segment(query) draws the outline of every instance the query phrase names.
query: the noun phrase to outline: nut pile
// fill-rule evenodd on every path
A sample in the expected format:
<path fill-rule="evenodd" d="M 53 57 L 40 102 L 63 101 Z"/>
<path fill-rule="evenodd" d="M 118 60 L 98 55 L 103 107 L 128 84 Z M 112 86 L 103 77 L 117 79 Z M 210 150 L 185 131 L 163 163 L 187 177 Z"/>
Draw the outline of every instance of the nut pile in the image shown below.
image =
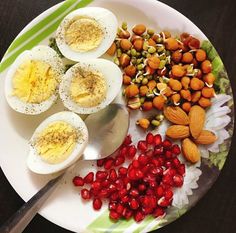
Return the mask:
<path fill-rule="evenodd" d="M 141 221 L 148 215 L 156 217 L 160 217 L 165 215 L 166 208 L 171 205 L 173 197 L 173 188 L 183 186 L 185 171 L 185 165 L 181 163 L 178 157 L 181 151 L 178 145 L 173 144 L 169 139 L 162 140 L 160 134 L 154 135 L 148 132 L 146 139 L 138 142 L 137 147 L 131 144 L 131 137 L 128 135 L 115 158 L 110 157 L 97 161 L 97 166 L 105 168 L 95 173 L 90 172 L 83 178 L 79 176 L 74 177 L 73 182 L 75 186 L 88 186 L 81 189 L 81 197 L 85 200 L 93 200 L 93 208 L 98 211 L 102 206 L 103 199 L 107 199 L 109 203 L 110 218 L 115 221 L 122 219 L 129 219 L 133 217 L 137 223 Z M 122 165 L 125 161 L 129 161 L 128 167 Z"/>
<path fill-rule="evenodd" d="M 176 139 L 182 139 L 182 150 L 183 154 L 188 161 L 192 163 L 195 163 L 199 161 L 201 156 L 197 144 L 201 144 L 206 145 L 214 143 L 217 139 L 216 135 L 212 132 L 207 130 L 203 130 L 205 122 L 205 111 L 201 106 L 196 105 L 191 107 L 188 116 L 180 107 L 176 107 L 170 106 L 164 108 L 164 114 L 167 119 L 174 124 L 167 129 L 166 134 L 169 138 Z"/>

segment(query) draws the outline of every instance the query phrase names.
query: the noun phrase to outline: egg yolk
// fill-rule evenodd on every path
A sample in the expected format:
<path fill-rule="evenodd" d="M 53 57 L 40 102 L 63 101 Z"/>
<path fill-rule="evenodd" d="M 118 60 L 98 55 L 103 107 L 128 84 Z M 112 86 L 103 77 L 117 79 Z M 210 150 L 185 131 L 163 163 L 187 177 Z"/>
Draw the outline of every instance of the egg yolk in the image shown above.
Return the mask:
<path fill-rule="evenodd" d="M 34 144 L 35 147 L 37 152 L 41 157 L 44 161 L 50 164 L 57 164 L 62 162 L 67 159 L 74 149 L 79 136 L 79 132 L 73 127 L 69 124 L 65 122 L 61 121 L 57 121 L 48 125 L 37 137 L 37 138 Z"/>
<path fill-rule="evenodd" d="M 74 51 L 81 52 L 86 52 L 94 49 L 98 47 L 101 43 L 103 39 L 103 31 L 100 24 L 94 19 L 93 18 L 85 17 L 76 17 L 70 22 L 69 23 L 65 30 L 65 41 Z"/>
<path fill-rule="evenodd" d="M 55 92 L 58 85 L 59 79 L 58 75 L 53 71 L 50 65 L 45 62 L 36 60 L 28 60 L 20 65 L 16 71 L 13 78 L 13 95 L 17 97 L 21 100 L 25 102 L 34 104 L 38 104 L 50 98 Z"/>
<path fill-rule="evenodd" d="M 72 79 L 70 89 L 70 93 L 72 100 L 82 107 L 93 107 L 98 105 L 105 99 L 107 91 L 106 81 L 101 73 L 96 71 L 91 71 L 79 69 L 76 73 L 76 76 Z"/>

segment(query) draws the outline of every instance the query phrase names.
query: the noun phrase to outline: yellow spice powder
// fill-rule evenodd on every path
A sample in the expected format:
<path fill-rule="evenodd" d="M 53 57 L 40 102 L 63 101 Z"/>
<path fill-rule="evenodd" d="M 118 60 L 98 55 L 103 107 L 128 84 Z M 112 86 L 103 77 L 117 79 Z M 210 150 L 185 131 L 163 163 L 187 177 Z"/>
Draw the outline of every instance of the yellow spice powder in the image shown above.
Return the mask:
<path fill-rule="evenodd" d="M 48 125 L 43 131 L 38 134 L 36 141 L 35 139 L 34 145 L 38 154 L 42 157 L 43 160 L 50 164 L 57 164 L 62 162 L 67 159 L 75 147 L 77 141 L 79 136 L 79 132 L 73 127 L 69 124 L 65 122 L 61 121 L 57 121 Z"/>

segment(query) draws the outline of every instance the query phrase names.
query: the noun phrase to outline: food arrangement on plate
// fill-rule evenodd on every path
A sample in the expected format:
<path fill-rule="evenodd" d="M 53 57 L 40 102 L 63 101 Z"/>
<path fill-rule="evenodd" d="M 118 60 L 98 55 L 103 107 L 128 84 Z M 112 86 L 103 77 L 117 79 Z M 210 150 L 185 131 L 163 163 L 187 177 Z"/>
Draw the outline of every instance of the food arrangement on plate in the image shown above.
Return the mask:
<path fill-rule="evenodd" d="M 145 217 L 150 216 L 167 222 L 173 208 L 180 210 L 189 203 L 189 197 L 198 186 L 197 182 L 201 174 L 201 159 L 207 158 L 220 150 L 220 145 L 230 136 L 225 128 L 230 121 L 227 115 L 230 111 L 229 106 L 223 106 L 231 97 L 221 92 L 224 87 L 218 74 L 219 60 L 215 61 L 214 48 L 207 42 L 202 42 L 196 37 L 184 31 L 174 34 L 165 29 L 157 31 L 142 22 L 129 26 L 125 21 L 118 27 L 118 20 L 110 10 L 99 7 L 84 7 L 71 12 L 62 21 L 56 31 L 55 36 L 49 40 L 48 45 L 39 45 L 22 53 L 9 68 L 5 81 L 5 96 L 10 107 L 17 112 L 33 116 L 40 114 L 53 107 L 57 99 L 61 100 L 66 110 L 50 116 L 38 126 L 29 142 L 30 148 L 27 164 L 30 170 L 39 174 L 51 174 L 62 170 L 70 166 L 80 158 L 88 142 L 89 134 L 82 115 L 96 113 L 114 101 L 126 105 L 130 112 L 131 123 L 129 133 L 118 150 L 109 157 L 97 161 L 96 172 L 93 167 L 82 177 L 79 170 L 70 184 L 75 186 L 82 199 L 87 203 L 91 200 L 94 211 L 99 211 L 105 204 L 109 211 L 109 219 L 114 222 L 133 219 L 140 223 Z M 218 165 L 219 161 L 212 163 Z M 217 123 L 213 124 L 214 119 Z"/>

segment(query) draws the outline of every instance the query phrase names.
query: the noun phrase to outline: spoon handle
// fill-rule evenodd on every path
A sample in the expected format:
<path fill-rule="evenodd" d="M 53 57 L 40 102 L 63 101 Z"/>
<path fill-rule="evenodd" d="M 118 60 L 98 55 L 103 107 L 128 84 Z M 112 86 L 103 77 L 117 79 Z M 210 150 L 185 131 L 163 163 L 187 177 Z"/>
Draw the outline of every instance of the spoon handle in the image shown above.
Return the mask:
<path fill-rule="evenodd" d="M 9 219 L 8 219 L 4 225 L 0 227 L 0 233 L 19 233 L 23 232 L 23 231 L 37 213 L 38 211 L 45 202 L 49 197 L 50 195 L 55 189 L 65 174 L 66 173 L 64 173 L 59 176 L 51 180 L 41 189 L 27 202 Z"/>

